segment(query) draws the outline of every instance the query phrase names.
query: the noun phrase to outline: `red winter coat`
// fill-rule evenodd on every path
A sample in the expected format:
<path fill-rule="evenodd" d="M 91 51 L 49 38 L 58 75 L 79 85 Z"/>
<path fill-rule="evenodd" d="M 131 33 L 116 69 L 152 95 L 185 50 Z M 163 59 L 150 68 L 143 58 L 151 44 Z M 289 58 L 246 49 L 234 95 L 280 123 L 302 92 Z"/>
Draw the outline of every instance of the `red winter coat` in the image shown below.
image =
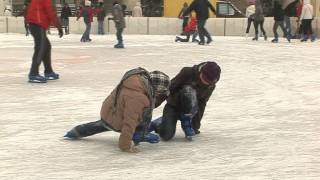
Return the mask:
<path fill-rule="evenodd" d="M 184 32 L 189 33 L 195 31 L 197 26 L 197 21 L 195 17 L 191 17 L 189 22 L 185 28 L 184 27 Z"/>
<path fill-rule="evenodd" d="M 96 14 L 100 12 L 99 8 L 98 10 L 96 10 L 90 7 L 83 7 L 85 8 L 81 8 L 77 20 L 82 16 L 83 16 L 84 20 L 86 23 L 90 23 L 93 22 L 93 18 L 95 14 Z M 87 11 L 88 15 L 87 13 L 88 17 L 85 17 L 84 15 L 85 13 L 83 12 Z M 102 8 L 101 10 L 103 10 Z M 87 19 L 88 18 L 90 19 Z"/>
<path fill-rule="evenodd" d="M 52 5 L 52 1 L 50 0 L 31 0 L 28 7 L 27 14 L 26 18 L 28 23 L 36 24 L 40 26 L 45 29 L 49 29 L 47 28 L 51 25 L 53 25 L 58 28 L 59 28 L 60 24 L 57 17 L 56 12 L 53 7 Z"/>
<path fill-rule="evenodd" d="M 296 10 L 296 14 L 299 19 L 301 15 L 304 2 L 303 0 L 301 1 L 301 5 L 300 3 Z"/>

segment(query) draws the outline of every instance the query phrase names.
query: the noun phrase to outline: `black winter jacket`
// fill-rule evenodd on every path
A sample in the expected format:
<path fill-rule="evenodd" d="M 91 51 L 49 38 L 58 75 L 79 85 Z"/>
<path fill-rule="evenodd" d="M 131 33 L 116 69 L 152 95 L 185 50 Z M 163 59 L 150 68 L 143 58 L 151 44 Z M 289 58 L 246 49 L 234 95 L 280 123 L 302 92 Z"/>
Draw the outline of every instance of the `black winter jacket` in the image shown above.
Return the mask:
<path fill-rule="evenodd" d="M 199 107 L 198 112 L 194 117 L 192 121 L 193 125 L 193 128 L 197 130 L 200 128 L 200 122 L 202 118 L 206 105 L 206 104 L 215 88 L 215 85 L 210 86 L 202 84 L 200 77 L 200 69 L 203 64 L 204 66 L 204 63 L 199 64 L 192 67 L 184 67 L 171 81 L 170 90 L 170 94 L 168 98 L 167 99 L 167 104 L 173 107 L 178 111 L 182 111 L 179 107 L 183 106 L 180 103 L 179 93 L 182 88 L 186 85 L 190 85 L 197 91 L 198 107 Z"/>
<path fill-rule="evenodd" d="M 197 12 L 196 13 L 196 16 L 197 20 L 207 20 L 209 17 L 209 7 L 213 13 L 217 13 L 216 12 L 214 8 L 211 3 L 207 0 L 194 0 L 188 8 L 183 14 L 183 16 L 187 16 L 189 14 L 193 11 Z"/>
<path fill-rule="evenodd" d="M 61 13 L 61 18 L 66 19 L 67 19 L 72 15 L 70 7 L 63 7 Z"/>
<path fill-rule="evenodd" d="M 277 3 L 275 3 L 274 6 L 273 10 L 274 18 L 275 21 L 282 21 L 284 20 L 284 16 L 285 14 L 283 9 L 282 8 L 281 4 Z"/>

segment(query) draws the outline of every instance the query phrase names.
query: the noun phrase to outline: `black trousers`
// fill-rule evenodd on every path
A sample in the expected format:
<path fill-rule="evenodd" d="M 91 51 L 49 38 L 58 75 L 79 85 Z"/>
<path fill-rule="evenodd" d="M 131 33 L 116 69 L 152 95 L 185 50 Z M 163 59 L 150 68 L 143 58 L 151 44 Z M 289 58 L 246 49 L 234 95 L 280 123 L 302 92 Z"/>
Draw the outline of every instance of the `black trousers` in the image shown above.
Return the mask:
<path fill-rule="evenodd" d="M 123 28 L 117 28 L 116 37 L 117 35 L 118 44 L 122 44 L 123 43 L 123 39 L 122 35 L 123 31 Z"/>
<path fill-rule="evenodd" d="M 263 26 L 264 25 L 264 21 L 254 21 L 255 35 L 257 38 L 258 36 L 258 32 L 259 30 L 258 29 L 260 25 L 260 29 L 264 36 L 266 35 L 266 33 Z"/>
<path fill-rule="evenodd" d="M 188 23 L 189 17 L 183 17 L 182 31 L 183 33 L 184 31 L 184 30 Z"/>
<path fill-rule="evenodd" d="M 211 36 L 207 30 L 206 31 L 205 25 L 207 20 L 198 20 L 198 30 L 200 41 L 200 42 L 204 43 L 205 41 L 205 37 L 209 40 L 210 38 L 210 40 L 212 39 Z"/>
<path fill-rule="evenodd" d="M 246 33 L 249 33 L 251 25 L 254 21 L 254 19 L 252 18 L 248 18 L 247 26 L 246 31 Z"/>
<path fill-rule="evenodd" d="M 30 23 L 29 26 L 30 32 L 34 39 L 34 44 L 35 44 L 34 48 L 34 52 L 32 60 L 31 70 L 30 71 L 30 75 L 38 75 L 39 73 L 39 67 L 42 61 L 45 69 L 45 73 L 52 73 L 53 71 L 51 63 L 51 45 L 49 39 L 48 39 L 46 34 L 46 30 L 38 25 Z"/>
<path fill-rule="evenodd" d="M 304 19 L 303 18 L 302 23 L 303 34 L 306 36 L 310 34 L 311 35 L 313 34 L 312 27 L 312 19 Z"/>
<path fill-rule="evenodd" d="M 75 127 L 74 128 L 74 129 L 79 137 L 85 137 L 94 135 L 100 133 L 113 130 L 111 128 L 107 126 L 103 120 L 99 120 L 97 121 L 96 121 L 84 124 L 79 125 Z"/>

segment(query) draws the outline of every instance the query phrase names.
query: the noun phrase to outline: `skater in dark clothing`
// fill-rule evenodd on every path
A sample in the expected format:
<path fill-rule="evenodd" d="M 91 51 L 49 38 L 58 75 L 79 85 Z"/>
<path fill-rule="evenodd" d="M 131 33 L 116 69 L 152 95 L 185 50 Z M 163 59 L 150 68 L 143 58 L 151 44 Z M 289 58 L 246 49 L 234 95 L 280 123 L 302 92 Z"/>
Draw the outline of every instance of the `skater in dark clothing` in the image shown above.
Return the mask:
<path fill-rule="evenodd" d="M 63 33 L 60 22 L 52 5 L 51 0 L 32 0 L 28 6 L 27 14 L 26 19 L 28 24 L 35 43 L 34 51 L 31 69 L 29 75 L 29 82 L 34 83 L 44 83 L 48 80 L 54 80 L 59 79 L 59 75 L 53 71 L 51 63 L 51 45 L 49 39 L 47 38 L 46 31 L 51 24 L 58 28 L 60 39 L 63 35 Z M 39 74 L 39 67 L 42 61 L 45 69 L 44 72 L 44 77 Z"/>
<path fill-rule="evenodd" d="M 97 12 L 98 29 L 98 33 L 99 35 L 103 35 L 105 34 L 104 27 L 104 22 L 106 14 L 105 9 L 104 11 L 103 3 L 100 3 L 100 5 L 98 9 L 97 10 L 98 14 Z"/>
<path fill-rule="evenodd" d="M 123 11 L 121 6 L 116 0 L 113 4 L 112 13 L 113 17 L 112 19 L 114 20 L 116 29 L 117 30 L 116 34 L 118 42 L 115 46 L 114 44 L 114 48 L 124 48 L 123 39 L 122 35 L 123 31 L 126 26 Z"/>
<path fill-rule="evenodd" d="M 91 8 L 91 2 L 89 1 L 85 1 L 85 7 L 84 7 L 81 9 L 79 15 L 78 13 L 77 21 L 79 20 L 82 15 L 86 28 L 85 32 L 84 32 L 80 41 L 81 42 L 91 42 L 92 40 L 91 38 L 90 40 L 91 24 L 93 21 L 93 17 L 96 13 L 94 9 Z"/>
<path fill-rule="evenodd" d="M 175 41 L 178 42 L 189 42 L 190 37 L 192 34 L 192 42 L 199 42 L 196 38 L 198 34 L 197 29 L 197 22 L 196 18 L 192 17 L 190 17 L 190 21 L 189 22 L 185 28 L 183 33 L 181 34 L 187 36 L 186 39 L 182 38 L 183 37 L 176 36 L 176 37 Z"/>
<path fill-rule="evenodd" d="M 290 36 L 287 32 L 284 26 L 284 11 L 280 2 L 278 1 L 280 0 L 275 0 L 274 3 L 273 7 L 274 21 L 273 29 L 274 35 L 274 39 L 271 41 L 274 43 L 278 43 L 279 40 L 278 39 L 279 36 L 277 32 L 278 27 L 280 26 L 284 34 L 288 41 L 289 43 L 291 38 Z"/>
<path fill-rule="evenodd" d="M 65 33 L 66 35 L 69 34 L 69 17 L 72 16 L 72 13 L 70 8 L 68 4 L 66 3 L 65 2 L 63 9 L 62 7 L 61 16 L 61 20 L 62 24 L 65 28 Z"/>
<path fill-rule="evenodd" d="M 184 31 L 186 26 L 187 26 L 189 18 L 189 15 L 188 14 L 184 16 L 182 16 L 184 13 L 188 8 L 188 3 L 185 2 L 183 5 L 183 6 L 178 15 L 178 19 L 179 18 L 183 19 L 182 29 L 182 33 Z"/>
<path fill-rule="evenodd" d="M 167 103 L 164 108 L 162 118 L 157 119 L 151 122 L 149 129 L 150 132 L 154 131 L 158 133 L 163 140 L 167 141 L 173 138 L 175 134 L 177 121 L 180 120 L 181 122 L 181 126 L 184 132 L 187 139 L 191 140 L 194 135 L 200 133 L 200 123 L 204 113 L 207 102 L 209 99 L 216 86 L 216 84 L 219 80 L 221 71 L 220 67 L 214 62 L 205 62 L 198 65 L 191 67 L 185 67 L 180 71 L 178 75 L 171 80 L 170 90 L 170 94 L 167 99 Z"/>
<path fill-rule="evenodd" d="M 264 16 L 262 7 L 261 2 L 260 0 L 256 0 L 255 8 L 255 12 L 253 16 L 254 16 L 254 22 L 255 34 L 255 38 L 254 36 L 253 40 L 258 40 L 258 36 L 259 30 L 258 31 L 259 25 L 262 33 L 263 33 L 265 41 L 266 39 L 267 41 L 267 36 L 263 26 L 264 24 Z"/>
<path fill-rule="evenodd" d="M 100 112 L 101 120 L 80 125 L 75 127 L 67 133 L 64 137 L 71 139 L 77 139 L 108 131 L 112 131 L 119 132 L 120 134 L 118 146 L 122 151 L 134 153 L 137 152 L 137 148 L 132 145 L 132 140 L 136 146 L 141 142 L 158 143 L 160 139 L 157 134 L 149 133 L 147 130 L 152 117 L 152 112 L 154 108 L 159 106 L 164 101 L 168 94 L 168 90 L 170 82 L 169 77 L 165 74 L 159 71 L 148 72 L 148 71 L 142 68 L 138 68 L 127 71 L 118 85 L 104 101 Z"/>
<path fill-rule="evenodd" d="M 198 25 L 198 31 L 200 39 L 199 45 L 204 45 L 205 43 L 205 36 L 207 39 L 207 44 L 209 44 L 212 42 L 212 38 L 208 31 L 206 30 L 205 26 L 206 22 L 209 17 L 209 9 L 215 14 L 217 13 L 211 3 L 207 0 L 193 0 L 193 1 L 186 11 L 183 14 L 183 16 L 185 16 L 189 14 L 193 11 L 195 11 Z"/>

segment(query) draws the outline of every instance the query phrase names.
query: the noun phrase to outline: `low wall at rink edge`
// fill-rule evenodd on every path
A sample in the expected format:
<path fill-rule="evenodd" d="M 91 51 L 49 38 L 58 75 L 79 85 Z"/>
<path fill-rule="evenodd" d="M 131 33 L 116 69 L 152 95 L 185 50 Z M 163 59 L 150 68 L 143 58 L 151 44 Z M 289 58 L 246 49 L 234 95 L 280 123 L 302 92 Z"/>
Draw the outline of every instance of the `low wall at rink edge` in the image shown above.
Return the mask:
<path fill-rule="evenodd" d="M 155 17 L 126 17 L 126 27 L 123 34 L 159 35 L 176 35 L 181 33 L 182 29 L 182 20 L 177 18 Z M 217 36 L 244 36 L 247 23 L 247 18 L 210 18 L 207 22 L 206 26 L 208 30 L 212 35 Z M 0 33 L 25 33 L 24 22 L 24 17 L 12 17 L 0 16 Z M 81 34 L 85 31 L 85 27 L 82 17 L 78 22 L 74 16 L 69 19 L 70 23 L 70 33 L 75 34 Z M 266 31 L 268 36 L 272 37 L 273 35 L 272 29 L 274 20 L 271 16 L 265 19 L 264 27 Z M 104 27 L 105 25 L 105 32 L 109 34 L 115 34 L 116 31 L 114 26 L 114 22 L 106 17 Z M 319 37 L 320 33 L 320 18 L 316 18 L 313 22 L 313 27 L 314 31 Z M 91 34 L 97 34 L 98 30 L 98 26 L 96 18 L 92 24 Z M 296 32 L 297 26 L 296 19 L 292 17 L 291 22 L 292 28 L 292 32 Z M 253 26 L 250 30 L 250 36 L 254 35 L 254 29 Z M 282 35 L 281 29 L 278 34 Z"/>

